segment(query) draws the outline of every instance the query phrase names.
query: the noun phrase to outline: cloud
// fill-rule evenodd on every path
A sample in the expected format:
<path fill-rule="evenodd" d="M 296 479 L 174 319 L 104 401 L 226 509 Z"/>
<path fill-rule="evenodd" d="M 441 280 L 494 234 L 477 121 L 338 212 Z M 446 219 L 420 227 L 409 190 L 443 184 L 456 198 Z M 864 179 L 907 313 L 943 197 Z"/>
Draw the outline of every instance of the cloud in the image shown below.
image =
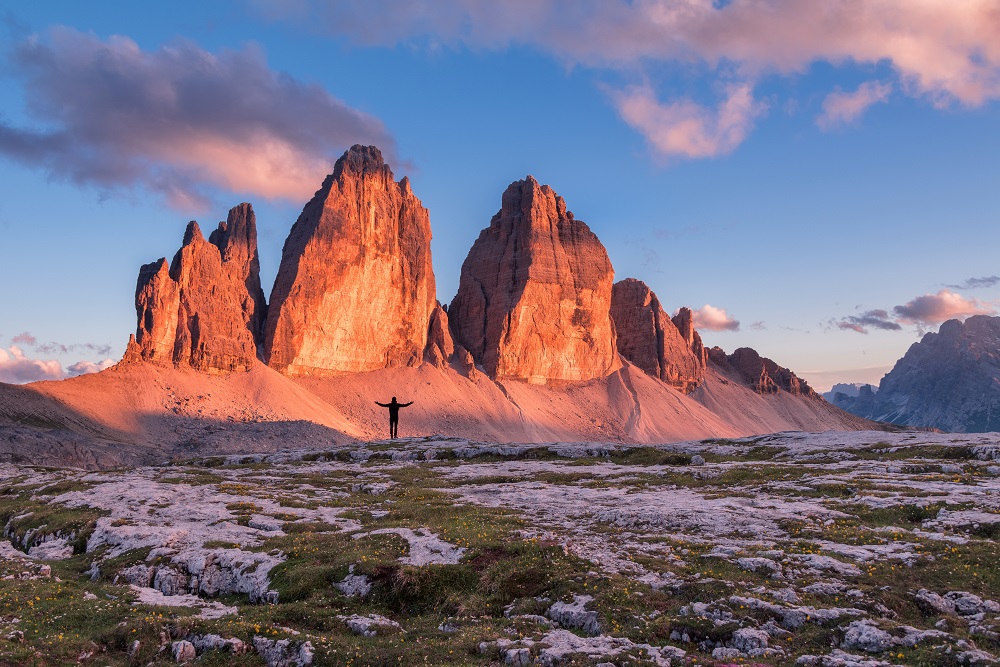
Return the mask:
<path fill-rule="evenodd" d="M 829 94 L 822 103 L 823 113 L 817 119 L 817 125 L 824 130 L 828 130 L 854 122 L 873 104 L 888 101 L 892 88 L 891 84 L 874 81 L 869 81 L 861 84 L 855 92 L 847 92 L 837 91 Z"/>
<path fill-rule="evenodd" d="M 254 47 L 210 53 L 187 41 L 146 52 L 127 37 L 113 36 L 106 40 L 62 26 L 50 30 L 45 39 L 33 36 L 13 46 L 8 67 L 23 82 L 27 111 L 36 123 L 30 127 L 16 127 L 0 119 L 0 154 L 48 172 L 54 177 L 106 190 L 141 187 L 161 194 L 170 204 L 183 209 L 202 208 L 209 203 L 209 188 L 301 202 L 313 193 L 341 151 L 353 143 L 375 143 L 391 156 L 396 144 L 378 119 L 352 108 L 323 89 L 269 68 L 261 51 Z"/>
<path fill-rule="evenodd" d="M 890 331 L 896 331 L 902 329 L 901 325 L 892 320 L 888 312 L 884 310 L 877 309 L 863 312 L 858 316 L 847 316 L 834 323 L 838 328 L 844 330 L 852 330 L 862 334 L 867 334 L 870 327 L 871 328 Z"/>
<path fill-rule="evenodd" d="M 988 277 L 976 278 L 967 278 L 962 284 L 956 285 L 944 285 L 954 289 L 966 289 L 987 288 L 992 287 L 1000 283 L 1000 276 L 986 276 Z"/>
<path fill-rule="evenodd" d="M 699 329 L 715 331 L 738 331 L 740 326 L 740 322 L 730 317 L 725 309 L 718 308 L 707 304 L 701 308 L 693 311 L 693 324 L 695 329 Z"/>
<path fill-rule="evenodd" d="M 747 84 L 729 86 L 725 99 L 717 109 L 709 109 L 688 99 L 662 104 L 649 86 L 637 86 L 613 94 L 614 103 L 623 120 L 641 133 L 661 155 L 689 158 L 704 158 L 729 153 L 742 143 L 752 128 L 754 119 L 764 111 L 765 105 L 754 100 L 751 87 Z"/>
<path fill-rule="evenodd" d="M 36 351 L 43 354 L 68 354 L 78 352 L 90 352 L 102 356 L 111 355 L 112 347 L 107 344 L 83 343 L 76 343 L 67 345 L 55 342 L 50 342 L 35 346 Z"/>
<path fill-rule="evenodd" d="M 749 325 L 750 330 L 762 331 L 767 330 L 766 322 L 762 321 L 755 321 Z"/>
<path fill-rule="evenodd" d="M 349 0 L 332 4 L 321 0 L 299 0 L 286 10 L 284 0 L 250 0 L 268 18 L 294 20 L 360 44 L 381 46 L 413 41 L 434 49 L 443 45 L 496 49 L 523 44 L 548 53 L 568 63 L 624 70 L 659 62 L 704 66 L 723 73 L 735 70 L 747 81 L 769 74 L 788 75 L 803 72 L 813 63 L 887 65 L 896 73 L 903 94 L 928 97 L 933 103 L 978 106 L 1000 95 L 1000 9 L 994 0 L 931 1 L 897 0 L 857 0 L 830 2 L 804 2 L 800 0 L 734 0 L 722 4 L 711 0 L 606 0 L 598 3 L 567 0 L 448 0 L 433 3 L 402 0 Z"/>
<path fill-rule="evenodd" d="M 28 358 L 19 346 L 11 345 L 8 349 L 0 348 L 0 382 L 19 384 L 44 380 L 59 380 L 69 377 L 98 372 L 112 366 L 117 362 L 109 357 L 99 362 L 82 360 L 72 364 L 64 370 L 60 362 L 53 359 L 48 360 Z"/>
<path fill-rule="evenodd" d="M 32 346 L 36 344 L 36 338 L 28 332 L 23 332 L 11 338 L 11 343 L 17 345 L 23 344 L 24 345 L 30 345 Z"/>
<path fill-rule="evenodd" d="M 975 315 L 991 315 L 997 312 L 988 304 L 975 299 L 969 299 L 944 289 L 935 294 L 927 294 L 917 297 L 902 305 L 894 307 L 893 311 L 902 323 L 923 325 L 940 323 L 950 319 L 961 319 Z"/>
<path fill-rule="evenodd" d="M 74 377 L 79 375 L 95 373 L 111 367 L 116 363 L 113 359 L 108 358 L 98 363 L 87 361 L 79 361 L 69 366 L 66 370 L 69 377 Z"/>
<path fill-rule="evenodd" d="M 64 375 L 62 367 L 57 360 L 40 360 L 27 358 L 17 345 L 13 345 L 8 349 L 0 348 L 0 382 L 17 384 L 42 380 L 50 380 L 61 379 Z"/>

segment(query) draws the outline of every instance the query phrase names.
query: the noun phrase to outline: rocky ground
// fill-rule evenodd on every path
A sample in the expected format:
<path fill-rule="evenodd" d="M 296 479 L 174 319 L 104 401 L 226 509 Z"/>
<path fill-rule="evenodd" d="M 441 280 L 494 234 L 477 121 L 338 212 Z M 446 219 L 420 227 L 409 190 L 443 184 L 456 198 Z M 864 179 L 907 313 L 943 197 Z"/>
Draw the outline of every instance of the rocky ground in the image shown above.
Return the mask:
<path fill-rule="evenodd" d="M 499 445 L 444 438 L 376 442 L 332 451 L 218 457 L 144 468 L 94 472 L 7 464 L 0 467 L 0 518 L 8 540 L 0 542 L 0 665 L 148 665 L 191 661 L 207 665 L 533 665 L 791 665 L 844 666 L 994 664 L 1000 649 L 1000 436 L 862 432 L 814 434 L 792 433 L 647 447 L 596 444 Z"/>

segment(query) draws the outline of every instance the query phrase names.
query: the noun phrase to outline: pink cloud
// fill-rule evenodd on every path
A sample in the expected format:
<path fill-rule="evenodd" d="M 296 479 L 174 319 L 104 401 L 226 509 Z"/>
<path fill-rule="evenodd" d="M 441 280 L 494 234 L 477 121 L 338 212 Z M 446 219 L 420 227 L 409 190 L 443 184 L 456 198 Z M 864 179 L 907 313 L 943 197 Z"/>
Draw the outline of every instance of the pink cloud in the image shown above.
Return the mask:
<path fill-rule="evenodd" d="M 692 65 L 705 68 L 719 81 L 740 80 L 744 95 L 742 122 L 724 123 L 725 105 L 711 113 L 684 98 L 664 103 L 642 86 L 614 96 L 622 117 L 667 154 L 700 157 L 724 153 L 742 140 L 749 128 L 751 91 L 754 83 L 767 74 L 787 76 L 803 72 L 816 63 L 886 65 L 896 73 L 895 88 L 907 95 L 928 98 L 936 107 L 957 103 L 974 108 L 1000 96 L 1000 8 L 994 0 L 929 1 L 899 0 L 859 0 L 823 2 L 796 0 L 733 0 L 724 4 L 711 0 L 606 0 L 598 3 L 567 0 L 454 0 L 442 3 L 371 0 L 330 3 L 319 0 L 298 0 L 290 6 L 282 0 L 250 0 L 267 18 L 300 22 L 364 45 L 394 45 L 405 41 L 431 50 L 446 46 L 496 50 L 522 44 L 546 52 L 568 64 L 613 69 L 631 76 L 642 75 L 649 63 L 668 63 L 689 69 Z M 832 93 L 823 112 L 830 122 L 848 122 L 889 95 L 880 82 L 851 93 Z"/>
<path fill-rule="evenodd" d="M 0 120 L 0 154 L 48 171 L 56 177 L 107 190 L 140 186 L 162 194 L 172 205 L 189 210 L 207 204 L 206 187 L 300 202 L 312 195 L 343 149 L 354 143 L 375 143 L 391 156 L 395 143 L 380 121 L 345 104 L 317 85 L 305 83 L 270 68 L 257 48 L 211 53 L 185 41 L 148 52 L 126 37 L 114 36 L 105 40 L 61 26 L 42 38 L 33 37 L 15 46 L 8 68 L 23 81 L 26 104 L 38 127 L 14 127 Z"/>
<path fill-rule="evenodd" d="M 740 322 L 730 317 L 725 309 L 719 308 L 706 304 L 701 308 L 693 311 L 693 326 L 697 329 L 716 331 L 738 331 L 740 327 Z"/>
<path fill-rule="evenodd" d="M 966 298 L 948 290 L 942 290 L 935 294 L 926 294 L 915 298 L 908 302 L 893 309 L 900 321 L 909 324 L 937 324 L 950 319 L 962 319 L 975 315 L 991 315 L 997 312 L 991 305 L 973 298 Z"/>
<path fill-rule="evenodd" d="M 627 123 L 641 132 L 655 149 L 663 155 L 690 158 L 710 157 L 731 152 L 743 141 L 752 127 L 754 119 L 764 111 L 764 105 L 755 101 L 749 84 L 729 87 L 726 99 L 714 111 L 686 99 L 665 104 L 658 101 L 653 91 L 647 86 L 634 87 L 614 94 L 614 101 L 620 115 Z"/>
<path fill-rule="evenodd" d="M 32 346 L 36 344 L 37 340 L 35 337 L 28 332 L 23 332 L 16 335 L 11 339 L 11 343 L 15 345 L 30 345 Z"/>
<path fill-rule="evenodd" d="M 55 360 L 40 360 L 27 358 L 18 346 L 13 345 L 8 349 L 0 348 L 0 382 L 19 384 L 41 380 L 56 380 L 65 376 L 61 364 Z"/>
<path fill-rule="evenodd" d="M 892 89 L 891 84 L 874 81 L 863 82 L 854 92 L 846 92 L 838 91 L 828 94 L 823 103 L 823 112 L 817 119 L 817 123 L 822 130 L 829 130 L 839 126 L 849 124 L 860 118 L 867 109 L 874 104 L 887 102 Z"/>
<path fill-rule="evenodd" d="M 80 361 L 70 365 L 67 369 L 67 376 L 74 377 L 79 375 L 96 373 L 106 369 L 112 366 L 117 362 L 109 358 L 97 363 L 86 361 Z"/>
<path fill-rule="evenodd" d="M 28 358 L 21 348 L 16 345 L 11 345 L 8 349 L 0 348 L 0 382 L 15 384 L 20 384 L 44 380 L 59 380 L 69 377 L 98 372 L 114 365 L 116 361 L 110 358 L 97 362 L 84 360 L 76 362 L 64 370 L 60 362 L 53 359 L 48 360 Z"/>

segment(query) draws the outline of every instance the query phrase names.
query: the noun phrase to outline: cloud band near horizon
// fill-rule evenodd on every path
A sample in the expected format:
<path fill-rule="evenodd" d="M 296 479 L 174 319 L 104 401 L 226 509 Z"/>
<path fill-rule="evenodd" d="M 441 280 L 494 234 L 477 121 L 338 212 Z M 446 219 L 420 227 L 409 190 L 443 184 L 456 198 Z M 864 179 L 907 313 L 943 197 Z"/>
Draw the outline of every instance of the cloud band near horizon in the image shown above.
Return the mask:
<path fill-rule="evenodd" d="M 879 309 L 866 311 L 856 316 L 847 316 L 833 323 L 838 329 L 855 331 L 865 335 L 872 329 L 891 331 L 901 331 L 904 325 L 916 325 L 920 327 L 940 324 L 951 319 L 963 319 L 976 315 L 995 315 L 997 311 L 992 304 L 973 298 L 967 298 L 943 288 L 935 294 L 926 294 L 918 296 L 903 304 L 893 307 L 891 315 L 888 311 Z"/>

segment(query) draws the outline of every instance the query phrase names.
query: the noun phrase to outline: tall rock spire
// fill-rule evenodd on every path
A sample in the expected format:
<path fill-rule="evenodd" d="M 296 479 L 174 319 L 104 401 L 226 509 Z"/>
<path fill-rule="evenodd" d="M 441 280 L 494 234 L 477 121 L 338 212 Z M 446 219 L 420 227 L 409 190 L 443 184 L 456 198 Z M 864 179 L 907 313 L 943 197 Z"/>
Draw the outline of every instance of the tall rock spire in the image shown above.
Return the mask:
<path fill-rule="evenodd" d="M 186 228 L 182 246 L 168 266 L 165 257 L 140 269 L 135 298 L 138 320 L 134 351 L 144 360 L 210 371 L 248 370 L 255 363 L 266 309 L 263 292 L 260 286 L 255 217 L 251 205 L 245 203 L 231 209 L 227 221 L 221 222 L 207 242 L 197 223 L 192 220 Z"/>
<path fill-rule="evenodd" d="M 431 233 L 428 212 L 412 192 L 407 177 L 397 183 L 377 147 L 355 145 L 344 154 L 296 221 L 285 243 L 265 325 L 264 348 L 267 364 L 286 374 L 323 376 L 420 363 L 426 346 L 431 315 L 436 305 L 436 291 L 430 252 Z"/>
<path fill-rule="evenodd" d="M 454 337 L 492 377 L 516 379 L 537 383 L 552 381 L 582 381 L 604 376 L 620 367 L 610 310 L 613 270 L 605 248 L 585 224 L 575 219 L 563 200 L 550 188 L 529 177 L 511 184 L 503 194 L 501 208 L 475 242 L 462 266 L 459 290 L 448 311 Z"/>

